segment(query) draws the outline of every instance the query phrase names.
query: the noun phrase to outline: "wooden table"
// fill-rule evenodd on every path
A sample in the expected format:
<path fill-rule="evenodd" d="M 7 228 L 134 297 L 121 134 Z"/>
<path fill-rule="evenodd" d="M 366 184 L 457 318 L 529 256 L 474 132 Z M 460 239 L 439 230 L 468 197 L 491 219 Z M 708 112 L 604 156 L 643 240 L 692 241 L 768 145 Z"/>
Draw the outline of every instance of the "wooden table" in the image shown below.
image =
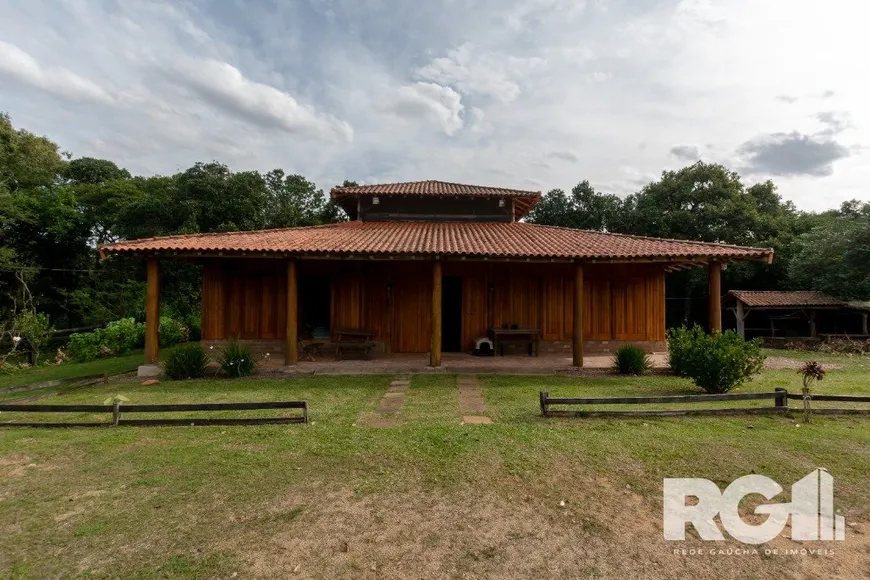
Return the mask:
<path fill-rule="evenodd" d="M 500 355 L 504 355 L 504 348 L 503 346 L 505 342 L 529 344 L 529 356 L 538 356 L 539 351 L 540 329 L 524 328 L 509 329 L 505 328 L 489 328 L 489 335 L 493 343 L 493 351 L 498 353 L 501 346 Z"/>
<path fill-rule="evenodd" d="M 365 358 L 370 358 L 370 354 L 375 345 L 373 338 L 375 335 L 375 331 L 368 329 L 361 329 L 342 328 L 333 330 L 334 339 L 334 343 L 336 347 L 336 356 L 340 361 L 345 350 L 361 350 Z"/>

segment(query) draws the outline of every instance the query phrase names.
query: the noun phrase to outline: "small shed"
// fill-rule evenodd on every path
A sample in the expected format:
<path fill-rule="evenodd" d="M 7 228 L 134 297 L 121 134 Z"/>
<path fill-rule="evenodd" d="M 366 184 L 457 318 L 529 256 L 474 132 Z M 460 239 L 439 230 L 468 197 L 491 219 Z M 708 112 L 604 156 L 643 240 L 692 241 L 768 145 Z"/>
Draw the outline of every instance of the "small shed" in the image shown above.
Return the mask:
<path fill-rule="evenodd" d="M 737 332 L 745 338 L 765 337 L 774 338 L 812 338 L 833 336 L 868 337 L 868 314 L 870 310 L 870 302 L 844 301 L 819 291 L 754 291 L 732 290 L 725 297 L 725 309 L 732 311 L 735 317 Z"/>

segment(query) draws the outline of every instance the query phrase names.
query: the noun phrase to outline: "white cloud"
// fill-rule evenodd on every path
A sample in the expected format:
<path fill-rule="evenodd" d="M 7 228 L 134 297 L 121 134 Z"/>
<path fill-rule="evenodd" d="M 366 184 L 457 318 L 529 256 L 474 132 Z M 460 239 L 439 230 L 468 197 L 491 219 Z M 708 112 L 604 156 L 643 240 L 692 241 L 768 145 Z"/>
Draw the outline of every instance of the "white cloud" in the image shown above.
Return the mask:
<path fill-rule="evenodd" d="M 451 88 L 434 83 L 420 82 L 399 87 L 391 99 L 387 102 L 386 109 L 403 118 L 412 119 L 425 118 L 438 124 L 447 135 L 453 135 L 463 127 L 462 113 L 464 108 L 461 101 L 461 96 Z"/>
<path fill-rule="evenodd" d="M 186 87 L 205 102 L 223 112 L 268 129 L 273 128 L 292 133 L 298 133 L 325 141 L 352 141 L 353 131 L 349 124 L 330 116 L 317 113 L 313 107 L 300 104 L 290 95 L 271 86 L 245 78 L 238 69 L 227 63 L 209 59 L 205 60 L 180 59 L 164 72 L 181 86 Z"/>
<path fill-rule="evenodd" d="M 416 70 L 416 77 L 444 85 L 454 85 L 461 93 L 485 95 L 506 103 L 514 101 L 521 92 L 520 82 L 529 75 L 534 68 L 544 63 L 544 59 L 538 57 L 524 58 L 513 56 L 478 52 L 472 44 L 466 43 L 447 52 L 447 56 L 434 58 L 426 65 Z"/>
<path fill-rule="evenodd" d="M 301 172 L 326 189 L 349 178 L 368 182 L 433 178 L 516 187 L 535 179 L 542 189 L 570 188 L 582 179 L 620 195 L 634 191 L 645 181 L 690 162 L 696 153 L 739 169 L 750 168 L 749 183 L 773 173 L 780 192 L 803 209 L 823 209 L 853 197 L 868 199 L 870 126 L 870 81 L 861 73 L 870 42 L 864 30 L 868 8 L 851 0 L 830 0 L 820 3 L 768 0 L 633 2 L 554 0 L 482 0 L 409 5 L 401 0 L 314 3 L 282 1 L 212 2 L 205 0 L 63 0 L 0 1 L 0 104 L 18 126 L 49 135 L 72 154 L 108 157 L 138 173 L 172 173 L 197 161 L 217 159 L 234 168 Z"/>
<path fill-rule="evenodd" d="M 88 101 L 97 103 L 110 104 L 114 98 L 105 90 L 95 83 L 65 68 L 55 66 L 43 67 L 32 56 L 15 45 L 0 40 L 0 75 L 4 75 L 14 80 L 51 94 L 59 99 L 74 101 Z"/>

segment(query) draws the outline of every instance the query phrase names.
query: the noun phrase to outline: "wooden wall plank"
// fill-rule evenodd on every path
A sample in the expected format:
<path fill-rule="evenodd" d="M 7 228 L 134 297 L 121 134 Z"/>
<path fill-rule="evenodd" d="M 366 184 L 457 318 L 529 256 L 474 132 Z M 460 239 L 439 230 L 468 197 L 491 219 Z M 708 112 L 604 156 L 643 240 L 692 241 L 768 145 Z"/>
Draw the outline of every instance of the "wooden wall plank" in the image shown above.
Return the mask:
<path fill-rule="evenodd" d="M 201 312 L 202 338 L 207 340 L 212 339 L 219 339 L 225 337 L 225 278 L 221 262 L 211 260 L 205 263 L 203 267 L 203 286 Z"/>
<path fill-rule="evenodd" d="M 564 316 L 565 305 L 564 286 L 564 279 L 558 275 L 549 275 L 542 279 L 542 339 L 547 340 L 561 340 L 565 337 Z"/>
<path fill-rule="evenodd" d="M 260 337 L 260 313 L 262 302 L 262 278 L 258 276 L 250 274 L 246 274 L 243 278 L 243 303 L 242 326 L 240 337 L 246 339 L 255 339 Z"/>
<path fill-rule="evenodd" d="M 477 338 L 487 336 L 487 302 L 488 282 L 485 274 L 466 274 L 462 280 L 462 344 L 464 350 L 469 351 L 474 348 L 474 342 Z"/>
<path fill-rule="evenodd" d="M 403 353 L 424 353 L 429 351 L 431 324 L 431 263 L 405 263 L 393 278 L 393 332 L 392 351 Z"/>
<path fill-rule="evenodd" d="M 332 277 L 332 302 L 331 323 L 333 328 L 361 328 L 361 311 L 360 307 L 361 273 L 358 268 L 350 268 L 350 271 L 339 273 Z"/>

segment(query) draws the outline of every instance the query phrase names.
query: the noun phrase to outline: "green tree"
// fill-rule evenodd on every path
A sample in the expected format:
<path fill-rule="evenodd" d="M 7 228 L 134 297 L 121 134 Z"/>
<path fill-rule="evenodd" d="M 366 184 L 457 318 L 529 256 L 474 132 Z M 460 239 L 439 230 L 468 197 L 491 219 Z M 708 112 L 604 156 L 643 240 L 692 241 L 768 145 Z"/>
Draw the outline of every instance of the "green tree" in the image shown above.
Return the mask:
<path fill-rule="evenodd" d="M 316 185 L 299 174 L 287 175 L 280 169 L 274 169 L 264 176 L 267 194 L 264 219 L 266 228 L 280 228 L 315 225 L 337 221 L 338 215 L 336 206 L 327 200 L 322 189 L 317 189 Z"/>
<path fill-rule="evenodd" d="M 587 180 L 583 180 L 572 188 L 570 196 L 560 189 L 550 190 L 530 212 L 527 219 L 532 223 L 601 231 L 619 229 L 622 221 L 622 203 L 618 196 L 596 192 Z"/>
<path fill-rule="evenodd" d="M 787 255 L 778 257 L 772 265 L 757 263 L 737 263 L 728 268 L 723 277 L 724 288 L 767 289 L 782 287 L 787 279 L 788 249 L 800 230 L 798 216 L 793 205 L 782 200 L 773 183 L 769 181 L 745 188 L 738 174 L 721 165 L 698 162 L 679 170 L 664 172 L 660 180 L 651 183 L 626 199 L 622 206 L 620 231 L 648 236 L 735 244 L 758 247 L 770 247 Z M 668 296 L 685 298 L 706 296 L 706 272 L 696 269 L 673 274 L 668 279 Z M 691 319 L 691 301 L 686 299 L 681 317 L 684 324 Z"/>
<path fill-rule="evenodd" d="M 794 253 L 788 272 L 791 285 L 795 288 L 814 289 L 845 299 L 870 300 L 870 205 L 857 202 L 846 202 L 839 212 L 830 212 L 811 229 L 796 240 Z"/>

